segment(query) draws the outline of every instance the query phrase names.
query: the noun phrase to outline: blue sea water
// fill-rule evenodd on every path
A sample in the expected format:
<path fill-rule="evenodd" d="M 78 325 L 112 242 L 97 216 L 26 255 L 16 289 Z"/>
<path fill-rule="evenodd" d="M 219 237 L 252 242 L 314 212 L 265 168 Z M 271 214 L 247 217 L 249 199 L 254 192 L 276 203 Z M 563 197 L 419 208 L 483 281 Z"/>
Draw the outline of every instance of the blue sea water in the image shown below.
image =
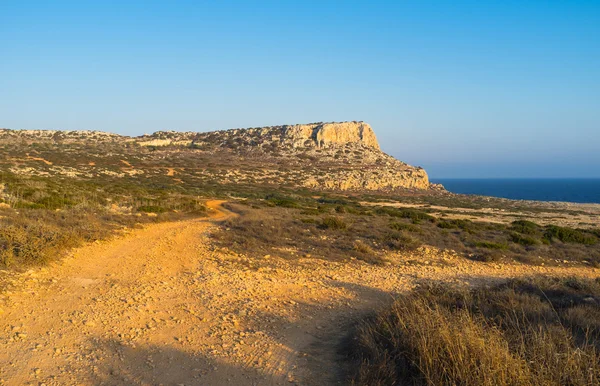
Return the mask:
<path fill-rule="evenodd" d="M 440 183 L 449 191 L 455 193 L 470 194 L 499 197 L 514 199 L 546 201 L 560 201 L 580 203 L 600 203 L 600 179 L 431 179 L 435 183 Z"/>

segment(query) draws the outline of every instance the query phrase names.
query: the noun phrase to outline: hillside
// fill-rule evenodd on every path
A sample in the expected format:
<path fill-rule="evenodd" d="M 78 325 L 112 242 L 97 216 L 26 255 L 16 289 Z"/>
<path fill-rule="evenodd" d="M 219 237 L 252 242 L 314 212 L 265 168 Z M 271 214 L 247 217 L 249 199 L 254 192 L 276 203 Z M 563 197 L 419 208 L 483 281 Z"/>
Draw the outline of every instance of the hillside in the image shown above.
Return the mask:
<path fill-rule="evenodd" d="M 0 130 L 0 146 L 3 150 L 0 159 L 0 170 L 20 175 L 49 177 L 62 176 L 84 179 L 113 178 L 156 179 L 165 184 L 165 175 L 170 183 L 194 186 L 206 186 L 235 184 L 301 187 L 319 190 L 342 191 L 391 191 L 399 189 L 430 189 L 427 173 L 421 168 L 411 166 L 382 152 L 372 128 L 364 122 L 343 122 L 339 123 L 319 123 L 230 130 L 199 133 L 189 132 L 159 132 L 138 137 L 130 137 L 94 131 Z"/>
<path fill-rule="evenodd" d="M 600 286 L 595 279 L 600 271 L 600 205 L 530 202 L 451 194 L 429 184 L 426 172 L 383 154 L 371 127 L 359 121 L 240 129 L 202 133 L 161 132 L 135 137 L 89 131 L 0 131 L 0 331 L 0 385 L 45 384 L 161 384 L 252 385 L 275 384 L 318 385 L 429 384 L 423 380 L 436 376 L 444 379 L 430 384 L 499 385 L 489 374 L 504 374 L 515 385 L 559 384 L 596 385 L 600 376 L 597 322 L 600 311 Z M 530 275 L 552 276 L 538 284 Z M 458 346 L 460 355 L 441 355 Z M 455 298 L 472 308 L 455 308 Z M 514 277 L 507 291 L 501 284 Z"/>

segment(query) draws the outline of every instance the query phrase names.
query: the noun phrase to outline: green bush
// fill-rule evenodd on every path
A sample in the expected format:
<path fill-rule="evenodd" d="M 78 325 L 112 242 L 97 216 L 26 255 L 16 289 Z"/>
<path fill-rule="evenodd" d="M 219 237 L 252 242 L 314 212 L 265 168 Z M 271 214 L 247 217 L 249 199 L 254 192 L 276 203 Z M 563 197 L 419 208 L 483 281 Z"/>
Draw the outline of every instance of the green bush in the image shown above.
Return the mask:
<path fill-rule="evenodd" d="M 347 223 L 342 219 L 337 217 L 327 217 L 323 218 L 320 226 L 322 229 L 341 230 L 346 230 L 348 227 Z"/>
<path fill-rule="evenodd" d="M 544 234 L 544 238 L 550 242 L 557 239 L 565 243 L 572 243 L 588 245 L 592 245 L 597 243 L 598 239 L 594 235 L 574 229 L 570 228 L 552 225 L 547 226 Z"/>
<path fill-rule="evenodd" d="M 525 220 L 512 221 L 510 229 L 513 231 L 524 234 L 532 235 L 537 233 L 539 229 L 539 225 L 533 222 Z"/>
<path fill-rule="evenodd" d="M 443 221 L 439 221 L 437 225 L 439 228 L 446 229 L 458 229 L 459 227 L 454 223 L 449 220 L 441 220 Z"/>
<path fill-rule="evenodd" d="M 516 233 L 511 233 L 510 236 L 512 241 L 515 243 L 525 246 L 532 246 L 537 245 L 541 242 L 531 237 L 526 236 L 522 234 Z"/>
<path fill-rule="evenodd" d="M 392 249 L 401 250 L 410 250 L 415 249 L 422 245 L 422 242 L 418 239 L 406 234 L 402 232 L 391 232 L 386 235 L 386 242 L 388 246 Z"/>
<path fill-rule="evenodd" d="M 590 229 L 589 232 L 593 234 L 597 237 L 600 238 L 600 228 L 596 228 L 594 229 Z"/>
<path fill-rule="evenodd" d="M 380 207 L 375 210 L 375 213 L 379 215 L 387 215 L 392 217 L 405 218 L 410 219 L 413 223 L 417 224 L 424 220 L 430 221 L 434 221 L 435 218 L 424 212 L 416 210 L 410 209 L 402 209 L 387 207 Z"/>
<path fill-rule="evenodd" d="M 469 220 L 463 219 L 454 219 L 450 220 L 442 220 L 438 222 L 437 227 L 444 229 L 459 229 L 463 230 L 468 233 L 475 233 L 478 229 L 478 225 L 473 222 Z"/>
<path fill-rule="evenodd" d="M 483 241 L 479 241 L 474 243 L 475 246 L 478 247 L 484 248 L 497 250 L 501 250 L 508 249 L 508 245 L 506 244 L 493 242 Z"/>
<path fill-rule="evenodd" d="M 268 200 L 269 202 L 275 206 L 283 207 L 288 208 L 298 208 L 300 207 L 299 203 L 291 199 L 287 198 L 273 198 Z"/>
<path fill-rule="evenodd" d="M 401 231 L 407 231 L 415 233 L 421 233 L 421 229 L 418 227 L 412 224 L 400 223 L 395 222 L 390 224 L 390 228 L 394 230 Z"/>

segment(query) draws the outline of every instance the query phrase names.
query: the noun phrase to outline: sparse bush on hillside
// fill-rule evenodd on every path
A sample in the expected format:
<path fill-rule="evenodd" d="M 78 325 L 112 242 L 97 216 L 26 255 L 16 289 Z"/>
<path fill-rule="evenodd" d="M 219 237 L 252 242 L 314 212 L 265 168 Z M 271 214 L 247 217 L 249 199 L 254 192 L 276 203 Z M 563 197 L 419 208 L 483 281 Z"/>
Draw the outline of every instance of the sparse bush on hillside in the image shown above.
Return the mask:
<path fill-rule="evenodd" d="M 487 241 L 479 241 L 474 243 L 475 246 L 481 248 L 493 249 L 498 250 L 503 250 L 508 249 L 508 245 L 503 243 L 499 243 Z"/>
<path fill-rule="evenodd" d="M 515 243 L 528 247 L 530 246 L 534 246 L 540 244 L 540 242 L 536 239 L 522 234 L 516 233 L 511 233 L 511 240 Z"/>
<path fill-rule="evenodd" d="M 512 221 L 510 229 L 513 231 L 520 233 L 529 235 L 533 235 L 537 233 L 540 227 L 535 223 L 530 221 L 522 220 L 518 220 L 513 222 Z"/>
<path fill-rule="evenodd" d="M 394 222 L 389 225 L 390 228 L 394 230 L 401 231 L 407 231 L 415 233 L 422 233 L 421 229 L 417 226 L 413 224 L 402 223 Z"/>
<path fill-rule="evenodd" d="M 418 239 L 402 232 L 389 232 L 385 237 L 386 242 L 388 246 L 392 249 L 397 250 L 410 250 L 415 249 L 422 245 L 422 242 Z"/>
<path fill-rule="evenodd" d="M 593 235 L 589 233 L 570 228 L 565 227 L 561 227 L 553 225 L 550 225 L 545 228 L 544 238 L 549 241 L 553 241 L 555 239 L 559 240 L 565 243 L 575 243 L 579 244 L 592 245 L 597 243 L 598 239 Z"/>
<path fill-rule="evenodd" d="M 353 246 L 355 250 L 362 253 L 375 255 L 376 253 L 371 247 L 364 242 L 360 240 L 356 240 L 358 241 L 355 241 Z"/>
<path fill-rule="evenodd" d="M 300 207 L 299 203 L 289 198 L 272 198 L 267 201 L 275 206 L 277 206 L 287 208 L 298 208 Z"/>
<path fill-rule="evenodd" d="M 301 240 L 309 245 L 316 243 L 317 237 L 343 237 L 345 241 L 337 240 L 338 246 L 334 251 L 328 251 L 334 256 L 345 254 L 361 259 L 366 256 L 358 256 L 356 249 L 352 247 L 355 240 L 359 239 L 382 255 L 385 250 L 410 250 L 422 245 L 428 245 L 444 249 L 451 249 L 469 259 L 484 262 L 509 261 L 518 261 L 528 264 L 558 264 L 580 262 L 594 266 L 600 263 L 600 244 L 583 244 L 559 242 L 551 243 L 543 237 L 545 228 L 541 227 L 533 234 L 528 230 L 537 227 L 534 223 L 518 221 L 508 225 L 472 221 L 464 219 L 436 219 L 429 215 L 409 210 L 405 212 L 397 208 L 362 206 L 345 198 L 324 197 L 315 199 L 305 195 L 293 199 L 303 204 L 299 208 L 265 207 L 273 204 L 268 201 L 256 201 L 257 216 L 269 212 L 269 217 L 278 212 L 276 228 L 295 229 L 295 235 L 288 236 L 296 241 L 295 245 L 301 248 Z M 265 244 L 259 249 L 267 251 L 278 246 L 282 247 L 288 244 L 278 237 L 268 238 L 255 235 L 255 244 Z M 327 229 L 335 231 L 326 236 L 311 233 L 319 229 Z M 434 219 L 414 224 L 413 218 L 430 218 Z M 252 251 L 254 247 L 250 248 L 236 248 L 241 253 Z M 579 231 L 590 237 L 595 237 L 592 231 Z M 240 236 L 251 237 L 245 230 Z M 313 236 L 310 239 L 298 235 Z M 302 229 L 297 224 L 305 224 Z"/>
<path fill-rule="evenodd" d="M 437 225 L 439 228 L 446 229 L 459 229 L 463 230 L 468 233 L 475 234 L 480 228 L 480 226 L 472 221 L 463 219 L 456 219 L 452 220 L 443 220 L 438 222 Z"/>
<path fill-rule="evenodd" d="M 410 209 L 403 209 L 388 207 L 380 207 L 375 210 L 375 214 L 382 215 L 387 215 L 393 217 L 403 218 L 407 218 L 411 220 L 414 224 L 418 224 L 424 220 L 431 221 L 436 220 L 432 216 L 424 212 L 416 210 Z"/>
<path fill-rule="evenodd" d="M 318 211 L 311 213 L 312 217 L 306 217 L 306 209 L 292 209 L 276 207 L 262 207 L 253 210 L 254 203 L 247 203 L 250 205 L 230 204 L 228 208 L 242 215 L 223 224 L 224 230 L 215 234 L 215 240 L 219 245 L 233 250 L 238 253 L 259 257 L 269 254 L 294 259 L 308 254 L 313 258 L 335 261 L 344 261 L 354 258 L 373 264 L 383 264 L 381 247 L 377 244 L 379 235 L 374 235 L 372 231 L 380 231 L 381 227 L 371 228 L 369 221 L 362 216 L 347 220 L 342 215 L 328 216 Z M 352 228 L 348 225 L 352 221 Z"/>
<path fill-rule="evenodd" d="M 322 219 L 320 226 L 322 229 L 341 230 L 345 230 L 348 228 L 348 224 L 343 220 L 341 218 L 335 217 L 326 217 Z"/>

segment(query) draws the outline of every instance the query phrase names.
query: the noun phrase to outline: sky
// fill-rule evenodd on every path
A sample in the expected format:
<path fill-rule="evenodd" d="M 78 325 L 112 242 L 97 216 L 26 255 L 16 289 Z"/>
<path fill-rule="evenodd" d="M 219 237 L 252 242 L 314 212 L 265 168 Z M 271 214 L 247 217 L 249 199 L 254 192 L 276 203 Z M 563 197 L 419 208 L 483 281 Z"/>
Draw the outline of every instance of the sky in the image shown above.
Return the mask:
<path fill-rule="evenodd" d="M 284 1 L 55 1 L 0 0 L 0 128 L 27 129 L 100 130 L 134 136 L 161 130 L 195 131 L 328 121 L 362 120 L 372 125 L 384 151 L 408 163 L 424 167 L 432 178 L 561 177 L 600 177 L 600 0 L 487 1 Z"/>

